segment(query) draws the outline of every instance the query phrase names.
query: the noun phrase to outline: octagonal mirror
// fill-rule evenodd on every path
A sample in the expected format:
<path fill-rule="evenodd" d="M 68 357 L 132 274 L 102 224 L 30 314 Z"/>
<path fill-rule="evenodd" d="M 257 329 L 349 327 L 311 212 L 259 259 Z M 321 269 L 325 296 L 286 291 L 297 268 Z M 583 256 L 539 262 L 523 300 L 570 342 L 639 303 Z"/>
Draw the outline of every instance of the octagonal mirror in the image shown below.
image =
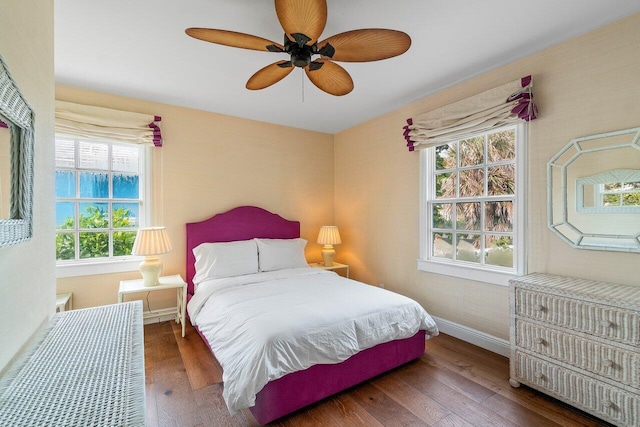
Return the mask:
<path fill-rule="evenodd" d="M 548 181 L 548 227 L 567 243 L 576 248 L 584 249 L 634 252 L 640 252 L 640 127 L 574 139 L 552 158 L 547 165 Z"/>

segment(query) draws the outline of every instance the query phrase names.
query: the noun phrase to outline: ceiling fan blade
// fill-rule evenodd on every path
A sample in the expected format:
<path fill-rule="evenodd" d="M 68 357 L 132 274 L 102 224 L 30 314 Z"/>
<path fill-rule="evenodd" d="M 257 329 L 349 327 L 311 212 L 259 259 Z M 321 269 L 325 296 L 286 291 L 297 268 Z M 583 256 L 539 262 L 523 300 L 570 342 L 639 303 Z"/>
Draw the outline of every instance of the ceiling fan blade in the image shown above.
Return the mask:
<path fill-rule="evenodd" d="M 257 90 L 266 88 L 278 82 L 288 75 L 295 68 L 290 61 L 279 61 L 263 68 L 254 74 L 248 81 L 245 88 L 252 90 Z"/>
<path fill-rule="evenodd" d="M 315 61 L 309 66 L 305 67 L 305 72 L 312 83 L 323 91 L 336 96 L 346 95 L 353 90 L 354 86 L 353 82 L 349 74 L 344 68 L 333 62 L 325 59 L 320 59 Z M 321 64 L 320 68 L 317 67 Z"/>
<path fill-rule="evenodd" d="M 409 48 L 411 44 L 411 38 L 405 33 L 397 30 L 381 29 L 361 29 L 344 32 L 330 37 L 317 44 L 321 50 L 328 43 L 335 48 L 335 52 L 330 58 L 336 61 L 351 62 L 365 62 L 385 59 L 400 55 L 406 52 Z"/>
<path fill-rule="evenodd" d="M 327 9 L 326 0 L 275 0 L 275 7 L 278 18 L 285 32 L 292 42 L 297 40 L 291 35 L 296 34 L 304 34 L 310 39 L 305 43 L 310 46 L 314 44 L 320 36 L 325 27 L 327 19 Z"/>
<path fill-rule="evenodd" d="M 283 51 L 284 49 L 282 45 L 266 39 L 251 35 L 232 31 L 204 28 L 189 28 L 184 32 L 190 36 L 197 39 L 217 44 L 233 47 L 262 51 Z"/>

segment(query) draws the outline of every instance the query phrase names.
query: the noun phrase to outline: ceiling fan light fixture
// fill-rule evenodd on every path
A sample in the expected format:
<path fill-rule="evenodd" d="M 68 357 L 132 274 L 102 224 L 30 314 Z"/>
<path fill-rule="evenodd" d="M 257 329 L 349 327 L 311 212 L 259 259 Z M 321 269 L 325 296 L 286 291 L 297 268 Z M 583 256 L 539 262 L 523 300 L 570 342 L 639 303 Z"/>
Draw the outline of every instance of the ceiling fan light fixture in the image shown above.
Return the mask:
<path fill-rule="evenodd" d="M 295 41 L 288 41 L 285 43 L 285 47 L 284 51 L 290 54 L 293 65 L 297 67 L 304 68 L 308 66 L 311 62 L 312 55 L 316 52 L 315 45 L 309 46 L 304 44 L 300 45 L 300 43 Z M 311 40 L 302 34 L 299 34 L 301 40 Z"/>
<path fill-rule="evenodd" d="M 305 49 L 300 50 L 291 54 L 291 62 L 297 67 L 304 68 L 311 63 L 311 53 Z"/>
<path fill-rule="evenodd" d="M 185 31 L 189 36 L 205 41 L 227 46 L 262 51 L 290 54 L 290 61 L 278 61 L 265 67 L 254 74 L 247 83 L 246 88 L 252 90 L 264 89 L 276 83 L 285 77 L 296 67 L 304 69 L 309 80 L 321 90 L 332 95 L 341 96 L 351 92 L 354 86 L 349 73 L 334 62 L 367 62 L 385 59 L 400 55 L 407 51 L 412 43 L 410 37 L 402 31 L 373 28 L 347 31 L 319 41 L 319 37 L 325 28 L 327 17 L 326 0 L 275 0 L 275 7 L 279 22 L 284 31 L 284 45 L 252 35 L 225 30 L 198 28 L 190 28 Z M 320 56 L 314 60 L 314 55 Z"/>

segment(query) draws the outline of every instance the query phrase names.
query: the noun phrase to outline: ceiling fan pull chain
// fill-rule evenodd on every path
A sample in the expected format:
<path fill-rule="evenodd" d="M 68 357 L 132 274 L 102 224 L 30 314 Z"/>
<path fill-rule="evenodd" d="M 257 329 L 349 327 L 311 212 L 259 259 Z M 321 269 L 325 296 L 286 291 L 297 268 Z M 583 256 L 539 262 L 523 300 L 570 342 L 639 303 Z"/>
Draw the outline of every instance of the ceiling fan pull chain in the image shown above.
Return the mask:
<path fill-rule="evenodd" d="M 301 73 L 302 95 L 301 93 L 302 99 L 302 103 L 306 102 L 305 101 L 305 96 L 304 98 L 305 93 L 304 92 L 305 86 L 304 84 L 305 80 L 304 76 L 305 76 L 303 71 Z M 300 69 L 303 70 L 302 68 Z"/>

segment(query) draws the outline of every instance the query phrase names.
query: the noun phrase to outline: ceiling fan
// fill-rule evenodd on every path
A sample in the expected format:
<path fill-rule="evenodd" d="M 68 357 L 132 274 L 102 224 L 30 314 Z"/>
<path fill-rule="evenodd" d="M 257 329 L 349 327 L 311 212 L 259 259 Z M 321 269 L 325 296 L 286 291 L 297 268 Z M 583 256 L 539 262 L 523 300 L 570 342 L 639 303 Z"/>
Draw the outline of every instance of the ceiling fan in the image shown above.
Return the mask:
<path fill-rule="evenodd" d="M 280 60 L 261 69 L 248 80 L 246 88 L 252 90 L 264 89 L 278 82 L 291 73 L 295 67 L 303 68 L 310 81 L 320 89 L 330 94 L 338 96 L 346 95 L 353 90 L 354 84 L 348 72 L 333 61 L 352 62 L 365 62 L 381 60 L 400 55 L 407 51 L 412 43 L 410 37 L 404 32 L 386 29 L 362 29 L 349 31 L 332 36 L 322 41 L 318 41 L 327 22 L 327 7 L 326 0 L 275 0 L 275 8 L 278 19 L 285 33 L 283 45 L 257 36 L 226 30 L 203 28 L 188 28 L 185 33 L 194 38 L 209 42 L 234 47 L 262 51 L 285 53 L 290 55 L 290 60 Z"/>

